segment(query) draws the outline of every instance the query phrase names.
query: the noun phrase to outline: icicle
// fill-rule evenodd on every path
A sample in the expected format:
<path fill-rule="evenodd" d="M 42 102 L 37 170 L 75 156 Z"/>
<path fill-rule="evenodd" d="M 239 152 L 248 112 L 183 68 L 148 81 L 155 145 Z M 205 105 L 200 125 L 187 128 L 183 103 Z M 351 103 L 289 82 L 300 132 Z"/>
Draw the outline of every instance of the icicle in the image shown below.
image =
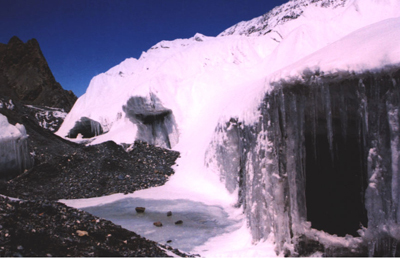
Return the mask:
<path fill-rule="evenodd" d="M 333 136 L 332 117 L 331 103 L 330 96 L 329 87 L 324 87 L 326 86 L 322 85 L 321 86 L 323 93 L 323 99 L 325 106 L 326 117 L 327 129 L 327 134 L 331 156 L 332 162 L 333 160 L 334 153 L 333 150 Z"/>
<path fill-rule="evenodd" d="M 339 102 L 340 100 L 340 114 L 341 130 L 342 136 L 345 141 L 346 141 L 347 137 L 347 133 L 348 121 L 347 112 L 348 114 L 347 104 L 345 101 L 345 93 L 343 89 L 343 85 L 340 85 L 340 93 L 341 91 Z"/>
<path fill-rule="evenodd" d="M 95 136 L 101 135 L 100 134 L 100 125 L 101 127 L 100 123 L 97 122 L 93 120 L 90 120 L 90 123 L 91 131 L 94 135 Z"/>
<path fill-rule="evenodd" d="M 297 177 L 296 181 L 297 181 L 296 185 L 297 191 L 297 200 L 295 200 L 298 206 L 299 218 L 299 222 L 305 221 L 307 217 L 306 200 L 305 192 L 306 180 L 306 158 L 305 135 L 305 105 L 306 99 L 304 95 L 302 95 L 299 102 L 298 107 L 298 123 L 299 127 L 297 143 L 299 154 L 299 158 L 297 166 Z"/>
<path fill-rule="evenodd" d="M 399 205 L 400 193 L 400 185 L 399 187 L 400 179 L 400 173 L 399 169 L 400 161 L 400 142 L 399 135 L 400 137 L 399 120 L 399 110 L 398 103 L 391 103 L 388 100 L 387 105 L 388 116 L 390 131 L 390 135 L 391 157 L 392 181 L 391 186 L 392 208 L 393 216 L 396 222 L 400 223 L 400 209 Z"/>
<path fill-rule="evenodd" d="M 317 114 L 318 104 L 316 99 L 316 95 L 314 91 L 312 91 L 311 94 L 312 108 L 311 116 L 312 128 L 312 141 L 314 153 L 314 158 L 316 161 L 317 157 L 317 149 L 316 145 L 317 141 Z"/>
<path fill-rule="evenodd" d="M 359 109 L 359 113 L 362 118 L 363 122 L 362 127 L 363 125 L 363 139 L 364 139 L 363 143 L 365 146 L 366 142 L 366 136 L 368 133 L 368 110 L 367 112 L 368 101 L 367 99 L 365 86 L 362 79 L 359 80 L 358 88 L 358 92 L 357 90 L 359 102 L 360 104 Z"/>
<path fill-rule="evenodd" d="M 286 116 L 285 101 L 285 97 L 283 91 L 284 90 L 280 90 L 278 94 L 278 98 L 280 98 L 277 100 L 279 107 L 278 105 L 278 109 L 280 112 L 279 117 L 279 121 L 281 136 L 285 138 L 287 137 L 286 132 L 287 125 L 286 124 Z"/>

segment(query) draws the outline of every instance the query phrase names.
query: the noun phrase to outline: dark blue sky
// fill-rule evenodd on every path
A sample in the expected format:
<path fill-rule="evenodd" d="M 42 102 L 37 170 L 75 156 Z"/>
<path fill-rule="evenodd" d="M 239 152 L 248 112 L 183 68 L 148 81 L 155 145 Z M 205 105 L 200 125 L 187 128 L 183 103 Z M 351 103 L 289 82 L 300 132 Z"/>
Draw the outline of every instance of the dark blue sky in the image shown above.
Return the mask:
<path fill-rule="evenodd" d="M 25 42 L 33 37 L 37 39 L 53 73 L 56 79 L 65 89 L 72 90 L 78 97 L 84 93 L 92 77 L 109 69 L 129 57 L 139 58 L 140 54 L 161 40 L 172 40 L 178 38 L 190 38 L 197 32 L 209 36 L 216 36 L 225 29 L 243 20 L 249 20 L 265 13 L 274 7 L 288 1 L 286 0 L 33 0 L 0 0 L 0 43 L 7 43 L 11 37 L 15 35 Z"/>

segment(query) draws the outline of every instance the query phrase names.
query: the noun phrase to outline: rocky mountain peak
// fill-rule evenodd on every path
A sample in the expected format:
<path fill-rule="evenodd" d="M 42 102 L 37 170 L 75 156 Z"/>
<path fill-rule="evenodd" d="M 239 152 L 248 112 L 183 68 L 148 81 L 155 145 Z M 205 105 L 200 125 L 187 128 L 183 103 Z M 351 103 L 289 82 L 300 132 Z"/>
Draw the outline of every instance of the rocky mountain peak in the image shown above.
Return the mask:
<path fill-rule="evenodd" d="M 41 50 L 38 42 L 35 38 L 30 40 L 25 43 L 15 36 L 9 40 L 8 44 L 0 44 L 0 95 L 9 97 L 24 104 L 38 105 L 43 106 L 62 108 L 67 111 L 71 109 L 77 98 L 72 92 L 64 90 L 61 86 L 55 79 Z"/>
<path fill-rule="evenodd" d="M 9 41 L 7 45 L 11 47 L 18 45 L 22 45 L 24 44 L 22 40 L 20 40 L 17 36 L 13 36 Z"/>

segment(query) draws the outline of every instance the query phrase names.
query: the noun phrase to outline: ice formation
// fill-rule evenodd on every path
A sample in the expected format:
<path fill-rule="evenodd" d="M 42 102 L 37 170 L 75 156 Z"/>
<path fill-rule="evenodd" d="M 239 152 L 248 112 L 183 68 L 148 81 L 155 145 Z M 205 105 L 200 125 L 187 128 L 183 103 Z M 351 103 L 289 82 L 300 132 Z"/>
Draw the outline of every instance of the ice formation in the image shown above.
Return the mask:
<path fill-rule="evenodd" d="M 7 179 L 11 178 L 21 173 L 26 169 L 30 168 L 32 161 L 28 150 L 27 141 L 27 136 L 26 131 L 24 126 L 18 123 L 14 126 L 8 123 L 8 118 L 0 113 L 0 178 Z"/>
<path fill-rule="evenodd" d="M 70 138 L 77 138 L 79 134 L 83 138 L 90 138 L 103 134 L 103 129 L 100 123 L 91 119 L 87 117 L 81 117 L 79 121 L 76 121 L 76 122 L 73 128 L 68 132 L 67 137 Z"/>
<path fill-rule="evenodd" d="M 400 192 L 399 193 L 398 163 L 400 146 L 398 140 L 400 96 L 400 67 L 382 69 L 358 74 L 344 72 L 333 75 L 304 74 L 302 80 L 284 80 L 274 83 L 274 90 L 267 94 L 260 108 L 260 121 L 254 124 L 248 124 L 231 119 L 228 123 L 220 125 L 211 148 L 214 155 L 207 158 L 212 162 L 216 162 L 222 172 L 227 171 L 232 173 L 221 173 L 221 179 L 225 181 L 228 189 L 240 187 L 239 204 L 243 206 L 248 219 L 253 238 L 259 240 L 264 239 L 272 233 L 279 248 L 285 248 L 287 243 L 295 243 L 300 236 L 306 236 L 314 240 L 317 239 L 310 227 L 341 236 L 351 235 L 358 236 L 358 231 L 367 228 L 361 233 L 364 243 L 368 247 L 369 255 L 382 255 L 386 256 L 398 254 L 397 248 Z M 237 160 L 238 167 L 234 171 L 230 168 L 232 160 Z M 349 253 L 332 253 L 336 255 L 349 255 Z"/>
<path fill-rule="evenodd" d="M 86 92 L 76 103 L 58 132 L 59 136 L 65 136 L 79 119 L 85 116 L 108 128 L 108 133 L 98 136 L 91 144 L 108 140 L 131 143 L 137 136 L 166 146 L 166 134 L 172 132 L 176 145 L 171 147 L 181 152 L 175 174 L 165 186 L 137 193 L 142 198 L 166 198 L 175 199 L 187 196 L 193 200 L 228 207 L 234 206 L 244 211 L 253 243 L 273 242 L 277 254 L 308 254 L 307 243 L 314 246 L 314 253 L 330 255 L 399 255 L 399 194 L 399 130 L 400 2 L 396 0 L 292 0 L 263 16 L 234 26 L 217 37 L 207 37 L 197 33 L 193 38 L 159 42 L 138 59 L 130 58 L 108 71 L 93 78 Z M 153 122 L 173 113 L 173 130 L 166 129 L 160 124 L 151 125 L 152 136 L 143 135 L 143 119 L 136 116 L 157 98 L 158 107 L 153 106 Z"/>
<path fill-rule="evenodd" d="M 176 145 L 178 139 L 178 135 L 175 120 L 171 110 L 165 108 L 161 105 L 160 101 L 154 94 L 150 94 L 150 98 L 148 99 L 144 97 L 136 96 L 129 99 L 126 105 L 123 106 L 123 110 L 131 122 L 136 125 L 138 129 L 136 139 L 144 141 L 154 145 L 160 146 L 166 148 L 170 148 Z"/>

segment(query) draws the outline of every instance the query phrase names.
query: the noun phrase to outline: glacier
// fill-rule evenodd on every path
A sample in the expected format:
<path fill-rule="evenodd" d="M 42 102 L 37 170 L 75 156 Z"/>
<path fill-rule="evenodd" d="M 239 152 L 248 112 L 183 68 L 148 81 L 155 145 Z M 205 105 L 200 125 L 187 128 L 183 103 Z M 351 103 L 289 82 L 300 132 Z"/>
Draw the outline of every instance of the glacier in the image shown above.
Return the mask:
<path fill-rule="evenodd" d="M 85 94 L 79 98 L 56 134 L 64 138 L 79 120 L 85 117 L 98 122 L 104 133 L 93 136 L 89 144 L 113 140 L 117 143 L 132 143 L 137 138 L 179 151 L 182 155 L 174 169 L 177 173 L 163 186 L 139 191 L 127 196 L 118 194 L 99 198 L 63 201 L 69 205 L 81 208 L 102 206 L 128 197 L 149 200 L 186 200 L 221 207 L 237 221 L 237 230 L 208 239 L 204 244 L 190 250 L 208 256 L 328 255 L 332 256 L 371 255 L 399 255 L 399 168 L 400 1 L 392 0 L 292 0 L 251 21 L 239 23 L 213 38 L 198 33 L 192 38 L 160 42 L 142 54 L 139 59 L 129 58 L 106 72 L 93 78 Z"/>

